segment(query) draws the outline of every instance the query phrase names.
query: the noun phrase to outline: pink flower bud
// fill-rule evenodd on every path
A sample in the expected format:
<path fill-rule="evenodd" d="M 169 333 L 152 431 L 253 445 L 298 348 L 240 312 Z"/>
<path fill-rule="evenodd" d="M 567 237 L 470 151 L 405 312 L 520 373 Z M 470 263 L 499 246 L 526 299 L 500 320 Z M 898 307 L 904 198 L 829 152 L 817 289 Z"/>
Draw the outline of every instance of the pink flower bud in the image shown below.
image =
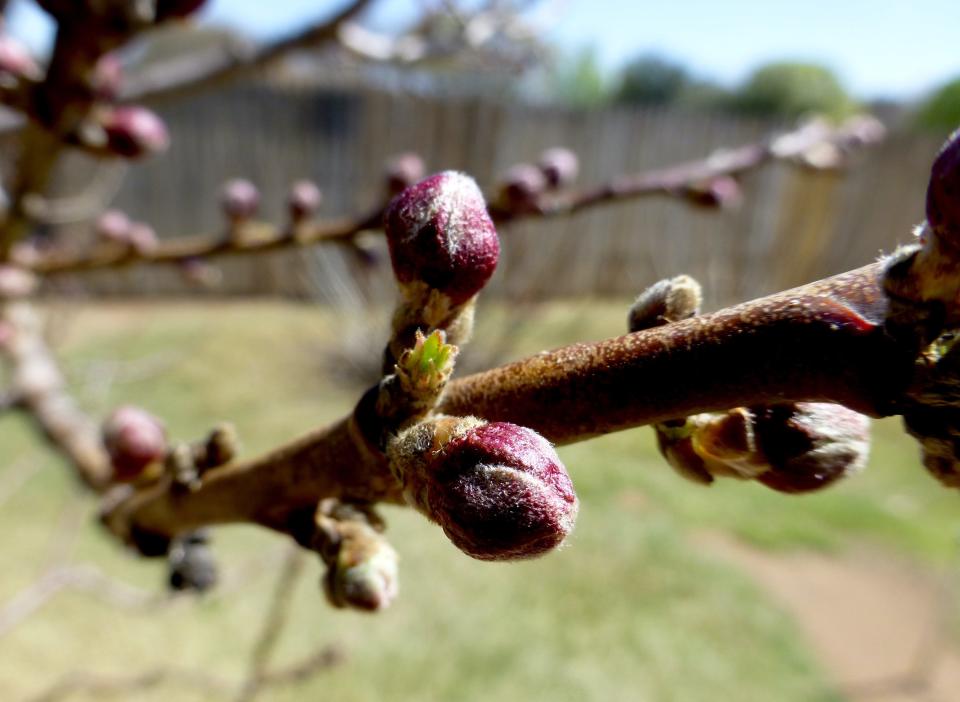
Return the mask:
<path fill-rule="evenodd" d="M 865 466 L 869 452 L 870 434 L 870 418 L 841 405 L 825 403 L 798 403 L 754 410 L 754 435 L 759 449 L 766 458 L 770 469 L 756 477 L 758 481 L 779 492 L 796 493 L 809 492 L 828 486 L 839 479 L 857 472 Z"/>
<path fill-rule="evenodd" d="M 538 165 L 546 179 L 549 188 L 555 189 L 569 186 L 575 181 L 579 173 L 579 159 L 573 151 L 564 147 L 554 147 L 544 151 L 540 157 Z"/>
<path fill-rule="evenodd" d="M 126 245 L 129 241 L 129 235 L 132 223 L 127 215 L 123 211 L 111 209 L 104 212 L 98 219 L 96 225 L 96 233 L 101 240 L 108 242 Z"/>
<path fill-rule="evenodd" d="M 164 426 L 158 419 L 144 410 L 133 406 L 123 406 L 114 411 L 105 421 L 102 428 L 102 440 L 111 460 L 115 481 L 129 481 L 135 479 L 151 464 L 163 460 L 167 451 L 167 441 Z"/>
<path fill-rule="evenodd" d="M 929 224 L 935 231 L 952 232 L 960 239 L 960 129 L 950 136 L 933 164 L 927 192 L 926 215 Z"/>
<path fill-rule="evenodd" d="M 186 17 L 200 9 L 206 2 L 206 0 L 156 0 L 156 16 L 157 22 Z"/>
<path fill-rule="evenodd" d="M 404 486 L 405 494 L 415 507 L 440 525 L 453 543 L 468 555 L 481 560 L 504 560 L 536 557 L 558 546 L 573 528 L 578 509 L 578 501 L 566 471 L 549 442 L 528 428 L 506 423 L 488 423 L 472 418 L 437 418 L 416 426 L 400 436 L 389 448 L 391 464 Z"/>
<path fill-rule="evenodd" d="M 390 205 L 385 216 L 385 228 L 393 267 L 397 280 L 402 284 L 421 283 L 444 294 L 455 304 L 466 302 L 483 288 L 495 269 L 499 254 L 499 243 L 496 231 L 487 211 L 481 192 L 473 180 L 462 173 L 447 171 L 429 177 L 404 191 Z"/>
<path fill-rule="evenodd" d="M 5 33 L 0 35 L 0 72 L 8 74 L 16 78 L 27 78 L 35 80 L 40 78 L 41 74 L 40 68 L 28 51 L 21 43 L 11 36 Z"/>
<path fill-rule="evenodd" d="M 293 222 L 300 222 L 313 216 L 319 208 L 323 199 L 322 191 L 310 180 L 299 180 L 291 186 L 288 202 L 290 217 Z"/>
<path fill-rule="evenodd" d="M 730 176 L 719 176 L 704 183 L 692 186 L 686 189 L 685 194 L 689 202 L 695 205 L 706 208 L 719 208 L 724 209 L 738 207 L 741 203 L 743 198 L 741 189 L 737 180 Z"/>
<path fill-rule="evenodd" d="M 224 184 L 221 191 L 221 208 L 228 220 L 235 224 L 241 223 L 255 216 L 259 208 L 260 202 L 260 195 L 256 186 L 248 180 L 242 179 L 233 179 Z"/>
<path fill-rule="evenodd" d="M 397 155 L 389 159 L 385 165 L 385 174 L 388 192 L 391 197 L 395 196 L 424 178 L 426 174 L 426 166 L 423 160 L 418 154 L 411 152 L 405 152 Z"/>
<path fill-rule="evenodd" d="M 116 155 L 128 158 L 138 158 L 165 150 L 169 145 L 169 137 L 163 121 L 153 112 L 138 106 L 122 106 L 106 110 L 101 117 L 101 125 L 106 136 L 106 149 Z"/>
<path fill-rule="evenodd" d="M 121 90 L 123 82 L 123 69 L 119 57 L 114 53 L 110 53 L 101 57 L 96 65 L 92 81 L 92 87 L 97 98 L 101 100 L 110 101 L 115 100 Z"/>
<path fill-rule="evenodd" d="M 518 164 L 507 170 L 500 179 L 499 191 L 501 203 L 511 211 L 524 212 L 535 209 L 537 200 L 547 190 L 547 179 L 538 167 L 528 164 Z"/>

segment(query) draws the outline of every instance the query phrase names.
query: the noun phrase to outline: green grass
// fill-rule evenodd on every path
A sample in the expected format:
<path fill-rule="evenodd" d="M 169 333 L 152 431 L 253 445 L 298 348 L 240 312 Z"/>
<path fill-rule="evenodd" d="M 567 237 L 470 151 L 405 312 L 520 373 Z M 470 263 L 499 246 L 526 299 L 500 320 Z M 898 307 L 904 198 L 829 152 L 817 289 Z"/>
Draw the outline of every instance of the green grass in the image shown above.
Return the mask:
<path fill-rule="evenodd" d="M 534 562 L 507 565 L 475 562 L 456 551 L 435 528 L 407 509 L 387 508 L 391 540 L 402 556 L 401 597 L 389 611 L 375 617 L 329 609 L 316 586 L 322 569 L 312 558 L 295 596 L 293 621 L 278 648 L 278 661 L 291 662 L 326 642 L 343 645 L 347 662 L 301 687 L 270 693 L 269 700 L 675 700 L 836 700 L 789 618 L 743 575 L 705 552 L 689 535 L 700 530 L 723 531 L 769 548 L 812 547 L 831 550 L 862 540 L 928 562 L 942 561 L 954 550 L 955 499 L 922 473 L 915 449 L 892 422 L 880 422 L 872 465 L 865 474 L 821 495 L 793 498 L 734 481 L 703 489 L 678 478 L 657 459 L 650 430 L 629 431 L 561 450 L 583 500 L 578 527 L 564 550 Z M 247 452 L 258 451 L 344 413 L 354 397 L 344 359 L 335 355 L 336 319 L 319 309 L 277 304 L 221 304 L 72 310 L 62 352 L 84 403 L 101 413 L 118 402 L 138 402 L 167 418 L 173 436 L 191 439 L 222 418 L 236 422 Z M 274 564 L 251 576 L 247 587 L 150 614 L 119 611 L 84 594 L 64 593 L 0 642 L 0 699 L 18 699 L 66 671 L 129 672 L 170 664 L 237 676 L 245 664 L 271 587 Z M 32 581 L 56 550 L 56 522 L 75 488 L 56 459 L 37 443 L 23 417 L 8 416 L 0 423 L 0 480 L 19 458 L 43 462 L 43 469 L 0 511 L 0 605 Z M 78 558 L 141 587 L 159 589 L 164 576 L 162 564 L 132 559 L 93 526 L 94 504 L 87 504 L 89 514 L 79 535 Z M 215 548 L 225 571 L 282 547 L 281 539 L 252 527 L 219 529 Z M 525 327 L 515 334 L 515 354 L 572 340 L 575 308 L 539 310 L 537 329 Z M 621 311 L 595 306 L 575 333 L 593 338 L 619 332 Z M 504 317 L 491 309 L 477 336 L 491 342 Z M 164 688 L 136 700 L 204 699 Z M 104 366 L 104 361 L 123 361 L 119 372 Z M 343 368 L 343 378 L 329 378 L 330 369 Z"/>

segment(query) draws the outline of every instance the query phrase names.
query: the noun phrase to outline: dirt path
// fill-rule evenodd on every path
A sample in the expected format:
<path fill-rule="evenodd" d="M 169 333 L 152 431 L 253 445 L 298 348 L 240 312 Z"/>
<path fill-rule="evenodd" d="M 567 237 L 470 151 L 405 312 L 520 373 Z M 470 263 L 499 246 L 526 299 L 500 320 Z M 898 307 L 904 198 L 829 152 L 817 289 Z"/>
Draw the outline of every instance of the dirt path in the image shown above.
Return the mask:
<path fill-rule="evenodd" d="M 839 689 L 852 700 L 868 702 L 954 702 L 960 699 L 960 648 L 948 642 L 946 634 L 948 599 L 957 595 L 934 578 L 888 556 L 859 554 L 836 557 L 810 553 L 776 554 L 752 549 L 727 537 L 710 534 L 697 539 L 704 549 L 722 559 L 732 562 L 751 575 L 793 614 L 824 668 L 832 675 Z"/>

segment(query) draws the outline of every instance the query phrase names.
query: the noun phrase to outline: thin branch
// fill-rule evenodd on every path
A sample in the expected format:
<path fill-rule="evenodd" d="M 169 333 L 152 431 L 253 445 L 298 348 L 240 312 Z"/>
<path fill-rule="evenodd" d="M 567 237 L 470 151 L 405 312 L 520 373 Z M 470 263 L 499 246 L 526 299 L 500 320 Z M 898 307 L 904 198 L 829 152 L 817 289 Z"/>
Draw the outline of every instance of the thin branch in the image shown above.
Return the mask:
<path fill-rule="evenodd" d="M 99 428 L 77 405 L 66 389 L 66 384 L 55 358 L 47 346 L 40 317 L 28 302 L 6 302 L 0 310 L 3 320 L 12 328 L 12 338 L 2 349 L 13 370 L 13 389 L 20 398 L 19 406 L 28 413 L 49 443 L 68 459 L 82 482 L 97 492 L 107 484 L 111 472 L 108 459 L 100 439 Z"/>
<path fill-rule="evenodd" d="M 237 697 L 237 702 L 251 702 L 261 690 L 274 651 L 288 620 L 289 611 L 292 604 L 292 593 L 303 571 L 306 556 L 300 548 L 290 547 L 283 565 L 277 577 L 273 592 L 261 631 L 254 645 L 248 669 L 247 678 Z"/>
<path fill-rule="evenodd" d="M 123 696 L 127 699 L 132 699 L 131 695 L 164 686 L 169 686 L 199 691 L 207 694 L 226 695 L 231 687 L 229 682 L 205 671 L 169 668 L 164 667 L 130 675 L 115 675 L 90 673 L 85 671 L 78 671 L 66 674 L 46 690 L 33 697 L 28 698 L 28 702 L 56 702 L 80 693 L 91 695 L 97 698 Z"/>
<path fill-rule="evenodd" d="M 860 132 L 863 123 L 853 123 L 834 129 L 821 122 L 814 122 L 763 142 L 716 153 L 706 159 L 640 174 L 621 176 L 597 188 L 560 194 L 544 194 L 530 207 L 517 211 L 491 206 L 491 216 L 500 224 L 516 220 L 563 216 L 594 207 L 651 196 L 689 198 L 688 190 L 718 177 L 740 175 L 775 160 L 795 162 L 813 148 L 826 145 L 840 149 L 849 149 L 868 140 Z M 329 222 L 303 224 L 292 232 L 288 226 L 276 227 L 263 223 L 246 225 L 237 238 L 223 235 L 168 239 L 153 250 L 138 252 L 122 247 L 100 247 L 91 252 L 52 252 L 29 265 L 37 274 L 49 276 L 146 264 L 178 264 L 186 260 L 238 254 L 251 254 L 329 242 L 347 243 L 361 233 L 381 226 L 385 203 L 362 216 Z"/>
<path fill-rule="evenodd" d="M 309 27 L 258 48 L 253 47 L 246 43 L 233 43 L 230 47 L 190 54 L 152 66 L 126 84 L 119 97 L 126 102 L 157 102 L 204 90 L 266 66 L 294 50 L 316 46 L 337 40 L 340 26 L 358 15 L 370 5 L 371 0 L 353 0 L 336 14 Z"/>

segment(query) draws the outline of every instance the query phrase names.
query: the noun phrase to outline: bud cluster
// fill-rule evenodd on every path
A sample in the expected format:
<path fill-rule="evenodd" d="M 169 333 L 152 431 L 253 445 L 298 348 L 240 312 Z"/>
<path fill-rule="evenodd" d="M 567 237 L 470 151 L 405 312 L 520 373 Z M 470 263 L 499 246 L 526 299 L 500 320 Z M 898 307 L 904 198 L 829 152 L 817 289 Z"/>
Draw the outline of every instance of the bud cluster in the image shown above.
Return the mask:
<path fill-rule="evenodd" d="M 800 493 L 818 490 L 865 467 L 869 449 L 869 418 L 840 405 L 825 403 L 796 403 L 750 409 L 738 408 L 724 412 L 695 415 L 684 420 L 659 424 L 655 427 L 660 451 L 679 474 L 695 482 L 706 484 L 721 476 L 757 481 L 779 492 Z"/>

